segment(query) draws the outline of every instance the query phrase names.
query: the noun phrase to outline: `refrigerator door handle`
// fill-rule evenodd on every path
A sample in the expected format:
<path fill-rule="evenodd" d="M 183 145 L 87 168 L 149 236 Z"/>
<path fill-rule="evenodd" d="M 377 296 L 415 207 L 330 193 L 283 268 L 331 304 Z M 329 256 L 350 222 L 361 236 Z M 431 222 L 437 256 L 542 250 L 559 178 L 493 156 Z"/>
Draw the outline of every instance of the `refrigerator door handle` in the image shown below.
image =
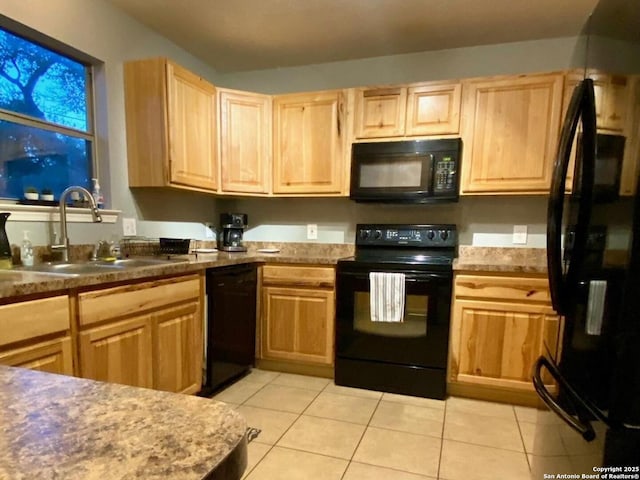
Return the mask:
<path fill-rule="evenodd" d="M 547 261 L 550 291 L 554 310 L 561 315 L 566 314 L 571 301 L 570 296 L 577 280 L 577 272 L 581 269 L 578 263 L 584 256 L 594 177 L 595 159 L 595 140 L 596 136 L 595 99 L 593 91 L 593 82 L 587 78 L 575 87 L 563 125 L 554 166 L 547 212 Z M 564 209 L 566 182 L 571 156 L 572 145 L 576 135 L 577 127 L 580 120 L 582 124 L 581 148 L 582 160 L 582 174 L 580 179 L 580 201 L 572 257 L 566 276 L 563 276 L 562 253 L 562 222 Z"/>
<path fill-rule="evenodd" d="M 591 423 L 587 418 L 586 413 L 587 413 L 611 427 L 610 421 L 607 416 L 588 400 L 583 398 L 576 392 L 562 375 L 556 365 L 545 356 L 539 357 L 534 366 L 533 379 L 534 388 L 539 396 L 547 406 L 571 427 L 582 435 L 585 440 L 589 442 L 595 439 L 596 435 Z M 559 405 L 544 384 L 541 375 L 543 367 L 546 368 L 559 385 L 564 391 L 568 398 L 576 408 L 578 418 L 574 417 Z"/>

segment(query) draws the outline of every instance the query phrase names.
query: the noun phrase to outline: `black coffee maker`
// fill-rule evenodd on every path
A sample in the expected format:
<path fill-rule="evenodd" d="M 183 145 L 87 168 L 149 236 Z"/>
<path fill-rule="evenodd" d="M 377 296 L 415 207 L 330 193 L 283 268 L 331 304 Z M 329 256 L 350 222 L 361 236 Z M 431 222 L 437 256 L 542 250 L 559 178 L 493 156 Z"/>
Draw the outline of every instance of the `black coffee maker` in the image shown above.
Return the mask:
<path fill-rule="evenodd" d="M 237 252 L 244 252 L 247 250 L 242 243 L 243 232 L 247 225 L 248 218 L 246 214 L 228 213 L 222 213 L 220 219 L 221 227 L 218 238 L 218 249 L 222 251 Z"/>

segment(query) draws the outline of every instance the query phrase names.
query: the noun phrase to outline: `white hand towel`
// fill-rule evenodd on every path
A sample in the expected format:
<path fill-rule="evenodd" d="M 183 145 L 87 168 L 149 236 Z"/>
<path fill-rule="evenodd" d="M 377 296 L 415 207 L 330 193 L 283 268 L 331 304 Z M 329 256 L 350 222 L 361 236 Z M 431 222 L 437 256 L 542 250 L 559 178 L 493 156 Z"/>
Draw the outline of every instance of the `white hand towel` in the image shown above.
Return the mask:
<path fill-rule="evenodd" d="M 370 300 L 371 322 L 403 322 L 404 318 L 405 298 L 405 275 L 401 273 L 375 272 L 370 272 L 369 276 L 370 280 Z"/>

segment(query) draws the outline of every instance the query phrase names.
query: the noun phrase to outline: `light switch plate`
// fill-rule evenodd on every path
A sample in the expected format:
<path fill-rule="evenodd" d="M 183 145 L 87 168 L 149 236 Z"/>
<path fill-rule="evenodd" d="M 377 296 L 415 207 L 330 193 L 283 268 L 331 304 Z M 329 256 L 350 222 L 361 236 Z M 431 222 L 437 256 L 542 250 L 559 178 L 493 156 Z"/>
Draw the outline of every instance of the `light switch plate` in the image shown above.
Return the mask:
<path fill-rule="evenodd" d="M 135 218 L 131 218 L 124 217 L 122 218 L 123 234 L 125 236 L 137 236 L 136 220 Z"/>
<path fill-rule="evenodd" d="M 308 224 L 307 227 L 307 239 L 310 240 L 316 240 L 318 237 L 318 228 L 317 224 Z"/>
<path fill-rule="evenodd" d="M 513 238 L 512 240 L 513 244 L 527 244 L 527 225 L 514 225 L 513 234 Z"/>

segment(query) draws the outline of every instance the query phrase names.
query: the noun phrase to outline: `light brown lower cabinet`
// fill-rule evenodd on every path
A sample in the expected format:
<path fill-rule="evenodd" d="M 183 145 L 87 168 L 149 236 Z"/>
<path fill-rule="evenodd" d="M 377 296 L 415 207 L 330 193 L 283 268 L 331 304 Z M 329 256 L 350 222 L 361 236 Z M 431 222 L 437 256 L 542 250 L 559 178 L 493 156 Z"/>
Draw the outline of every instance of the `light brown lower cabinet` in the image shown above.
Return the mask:
<path fill-rule="evenodd" d="M 335 270 L 331 267 L 284 265 L 267 265 L 262 268 L 261 323 L 261 359 L 327 367 L 334 364 Z"/>
<path fill-rule="evenodd" d="M 186 393 L 195 393 L 200 390 L 202 375 L 202 337 L 201 330 L 202 320 L 198 301 L 191 301 L 176 307 L 167 308 L 152 314 L 153 338 L 153 356 L 154 388 L 166 391 Z"/>
<path fill-rule="evenodd" d="M 69 298 L 66 294 L 52 297 L 13 303 L 0 306 L 0 364 L 17 367 L 28 368 L 53 373 L 74 375 L 72 345 L 70 334 L 70 319 Z"/>
<path fill-rule="evenodd" d="M 24 347 L 8 350 L 0 353 L 0 364 L 9 366 L 26 368 L 50 373 L 68 375 L 73 375 L 73 368 L 71 338 L 68 336 L 53 340 L 38 343 Z"/>
<path fill-rule="evenodd" d="M 518 276 L 466 275 L 458 274 L 455 281 L 450 342 L 449 385 L 450 393 L 465 394 L 481 398 L 511 400 L 516 402 L 526 397 L 535 398 L 532 382 L 532 368 L 537 358 L 548 348 L 554 357 L 557 353 L 561 329 L 560 319 L 550 306 L 546 278 Z M 544 379 L 552 391 L 554 386 L 550 378 Z"/>
<path fill-rule="evenodd" d="M 78 300 L 80 332 L 78 336 L 80 373 L 82 377 L 105 381 L 183 393 L 194 393 L 200 390 L 203 352 L 202 329 L 202 277 L 192 275 L 81 293 Z"/>
<path fill-rule="evenodd" d="M 80 369 L 81 377 L 102 381 L 149 388 L 153 387 L 151 348 L 152 350 L 151 325 L 151 315 L 144 315 L 110 323 L 84 331 L 79 334 L 79 347 Z"/>
<path fill-rule="evenodd" d="M 333 331 L 334 295 L 332 291 L 310 290 L 295 288 L 263 287 L 263 309 L 266 327 L 263 332 L 263 354 L 265 358 L 299 361 L 329 365 L 333 364 Z"/>

